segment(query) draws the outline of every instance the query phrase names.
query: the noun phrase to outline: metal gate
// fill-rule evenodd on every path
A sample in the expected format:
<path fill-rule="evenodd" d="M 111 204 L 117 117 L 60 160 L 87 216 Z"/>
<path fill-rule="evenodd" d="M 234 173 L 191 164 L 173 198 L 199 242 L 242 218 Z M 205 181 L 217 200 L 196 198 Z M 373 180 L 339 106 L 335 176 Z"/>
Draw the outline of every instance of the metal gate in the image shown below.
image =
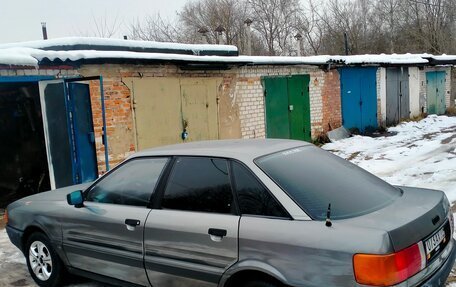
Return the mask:
<path fill-rule="evenodd" d="M 68 83 L 63 80 L 56 80 L 54 81 L 45 81 L 39 82 L 41 104 L 48 161 L 51 186 L 53 189 L 76 184 L 93 181 L 98 177 L 98 171 L 95 144 L 95 140 L 90 99 L 89 87 L 87 84 L 75 83 Z"/>
<path fill-rule="evenodd" d="M 311 141 L 311 127 L 310 110 L 309 87 L 310 75 L 297 75 L 289 77 L 269 77 L 263 78 L 263 82 L 265 90 L 266 120 L 266 130 L 268 138 L 281 138 Z"/>
<path fill-rule="evenodd" d="M 389 126 L 398 124 L 402 119 L 410 118 L 410 110 L 409 87 L 409 77 L 408 68 L 387 68 L 386 73 L 386 81 L 387 85 L 386 90 L 386 124 Z"/>
<path fill-rule="evenodd" d="M 427 101 L 427 114 L 436 114 L 440 115 L 445 113 L 446 109 L 445 96 L 445 92 L 446 72 L 442 71 L 436 71 L 432 72 L 426 72 L 427 89 L 426 93 Z"/>
<path fill-rule="evenodd" d="M 341 82 L 341 96 L 342 112 L 343 126 L 350 130 L 357 130 L 362 133 L 378 128 L 377 117 L 377 81 L 376 79 L 377 67 L 345 67 L 339 69 Z"/>
<path fill-rule="evenodd" d="M 181 79 L 180 81 L 182 104 L 181 110 L 182 114 L 183 125 L 188 141 L 214 140 L 219 138 L 218 133 L 218 109 L 217 105 L 218 91 L 221 81 L 219 80 L 199 78 L 201 79 Z"/>

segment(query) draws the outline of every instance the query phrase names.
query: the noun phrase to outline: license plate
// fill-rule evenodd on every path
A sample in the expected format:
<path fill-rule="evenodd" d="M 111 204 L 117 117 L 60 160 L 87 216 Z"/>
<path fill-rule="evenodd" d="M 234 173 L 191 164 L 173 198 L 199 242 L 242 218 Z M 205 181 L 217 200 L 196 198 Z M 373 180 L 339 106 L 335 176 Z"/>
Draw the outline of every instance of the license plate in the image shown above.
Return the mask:
<path fill-rule="evenodd" d="M 448 221 L 447 223 L 428 239 L 425 241 L 426 257 L 426 258 L 428 262 L 432 260 L 441 250 L 443 250 L 449 241 L 449 226 Z"/>

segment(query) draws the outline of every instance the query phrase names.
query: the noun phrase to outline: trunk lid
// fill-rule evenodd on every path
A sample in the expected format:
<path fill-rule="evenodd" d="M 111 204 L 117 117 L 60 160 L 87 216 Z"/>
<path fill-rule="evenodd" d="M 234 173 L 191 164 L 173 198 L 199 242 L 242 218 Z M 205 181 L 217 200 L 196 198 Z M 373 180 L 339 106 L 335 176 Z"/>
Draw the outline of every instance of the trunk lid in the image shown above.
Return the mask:
<path fill-rule="evenodd" d="M 347 223 L 362 227 L 376 228 L 388 232 L 394 252 L 397 252 L 427 238 L 436 231 L 446 222 L 449 209 L 448 200 L 443 192 L 435 190 L 405 187 L 400 187 L 403 192 L 402 196 L 397 199 L 391 204 L 377 211 L 359 217 L 343 220 Z"/>

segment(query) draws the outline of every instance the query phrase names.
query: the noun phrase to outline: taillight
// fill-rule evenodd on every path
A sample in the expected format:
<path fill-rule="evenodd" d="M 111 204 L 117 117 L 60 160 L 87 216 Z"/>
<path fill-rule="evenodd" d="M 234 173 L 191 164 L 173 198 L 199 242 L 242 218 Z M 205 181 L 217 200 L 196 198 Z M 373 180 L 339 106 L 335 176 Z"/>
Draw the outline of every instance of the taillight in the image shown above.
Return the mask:
<path fill-rule="evenodd" d="M 396 253 L 385 255 L 361 254 L 356 254 L 353 259 L 354 261 L 354 270 L 356 281 L 361 284 L 376 286 L 388 286 L 397 284 L 406 280 L 422 270 L 426 264 L 425 254 L 422 241 L 414 245 Z"/>

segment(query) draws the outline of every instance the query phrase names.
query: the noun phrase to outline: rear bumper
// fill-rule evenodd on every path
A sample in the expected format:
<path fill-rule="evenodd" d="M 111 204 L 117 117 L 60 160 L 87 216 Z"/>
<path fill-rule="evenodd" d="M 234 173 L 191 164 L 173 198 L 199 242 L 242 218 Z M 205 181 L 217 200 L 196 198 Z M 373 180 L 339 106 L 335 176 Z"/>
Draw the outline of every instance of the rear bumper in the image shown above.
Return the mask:
<path fill-rule="evenodd" d="M 22 242 L 23 232 L 8 225 L 6 227 L 6 231 L 11 242 L 18 248 L 22 251 Z"/>
<path fill-rule="evenodd" d="M 418 286 L 423 287 L 438 287 L 445 286 L 445 283 L 450 273 L 455 262 L 456 254 L 456 247 L 453 243 L 453 246 L 451 252 L 447 258 L 446 262 L 432 275 L 423 283 Z M 454 239 L 453 242 L 454 244 Z"/>

